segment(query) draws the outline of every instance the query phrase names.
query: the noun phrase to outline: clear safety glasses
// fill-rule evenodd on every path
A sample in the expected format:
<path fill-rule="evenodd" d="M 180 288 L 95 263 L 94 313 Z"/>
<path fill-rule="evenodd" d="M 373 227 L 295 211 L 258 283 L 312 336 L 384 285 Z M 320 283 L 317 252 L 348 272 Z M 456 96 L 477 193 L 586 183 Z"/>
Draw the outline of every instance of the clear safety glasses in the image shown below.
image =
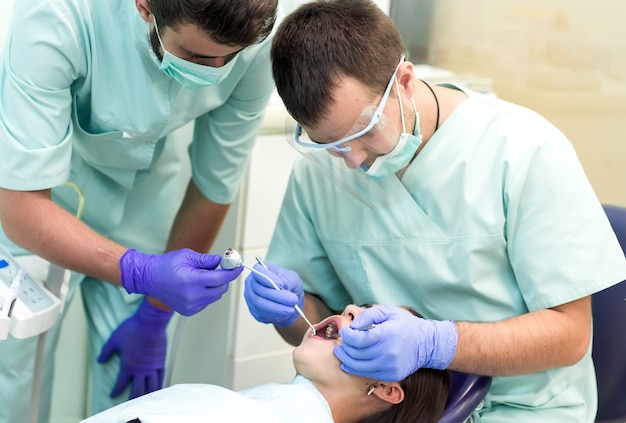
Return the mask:
<path fill-rule="evenodd" d="M 365 127 L 339 140 L 328 143 L 317 143 L 308 139 L 305 135 L 301 126 L 296 124 L 294 139 L 299 146 L 320 149 L 325 149 L 340 153 L 351 151 L 351 148 L 343 144 L 363 136 L 373 129 L 381 120 L 383 116 L 383 111 L 385 107 L 398 70 L 406 57 L 402 53 L 400 60 L 393 73 L 382 97 L 378 105 L 372 114 L 371 120 Z M 302 138 L 307 138 L 306 140 Z"/>

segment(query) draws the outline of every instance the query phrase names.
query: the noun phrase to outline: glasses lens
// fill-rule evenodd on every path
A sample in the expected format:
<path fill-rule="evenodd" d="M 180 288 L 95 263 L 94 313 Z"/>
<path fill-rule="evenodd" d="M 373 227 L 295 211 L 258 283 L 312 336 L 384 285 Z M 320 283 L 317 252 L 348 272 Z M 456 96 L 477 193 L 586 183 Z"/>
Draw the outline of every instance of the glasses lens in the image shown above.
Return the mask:
<path fill-rule="evenodd" d="M 360 137 L 364 136 L 371 132 L 376 132 L 384 127 L 388 120 L 384 114 L 380 116 L 377 122 L 374 122 L 376 109 L 377 107 L 372 105 L 365 108 L 349 132 L 342 137 L 342 139 L 353 137 L 356 133 Z"/>

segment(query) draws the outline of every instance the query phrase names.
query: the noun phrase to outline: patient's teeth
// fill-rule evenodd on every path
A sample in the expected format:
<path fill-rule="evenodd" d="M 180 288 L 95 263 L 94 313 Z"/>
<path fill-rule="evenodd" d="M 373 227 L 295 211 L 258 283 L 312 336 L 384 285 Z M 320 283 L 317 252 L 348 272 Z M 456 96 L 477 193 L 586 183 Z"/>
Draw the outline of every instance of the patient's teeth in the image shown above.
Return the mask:
<path fill-rule="evenodd" d="M 325 332 L 325 338 L 328 339 L 335 339 L 339 337 L 337 324 L 334 322 L 330 322 L 328 326 L 326 327 Z"/>

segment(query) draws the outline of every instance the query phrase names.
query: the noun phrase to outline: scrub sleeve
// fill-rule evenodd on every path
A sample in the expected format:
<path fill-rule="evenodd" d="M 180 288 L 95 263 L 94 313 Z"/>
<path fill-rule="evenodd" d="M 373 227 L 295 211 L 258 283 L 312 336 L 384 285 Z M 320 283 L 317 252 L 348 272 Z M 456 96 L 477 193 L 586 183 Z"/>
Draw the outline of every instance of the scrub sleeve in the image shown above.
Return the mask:
<path fill-rule="evenodd" d="M 270 38 L 239 53 L 235 67 L 219 86 L 188 90 L 177 84 L 159 70 L 149 55 L 148 27 L 138 14 L 133 1 L 57 0 L 53 2 L 23 0 L 16 3 L 13 13 L 14 25 L 8 37 L 0 73 L 1 102 L 11 106 L 0 108 L 0 155 L 3 159 L 0 175 L 0 186 L 15 190 L 38 190 L 51 188 L 53 201 L 75 214 L 76 194 L 60 186 L 68 180 L 77 184 L 85 194 L 84 222 L 97 232 L 126 246 L 148 253 L 161 253 L 165 247 L 171 226 L 190 176 L 204 195 L 215 203 L 228 204 L 234 199 L 273 87 L 269 57 Z M 103 365 L 97 364 L 96 359 L 104 343 L 121 322 L 134 313 L 141 297 L 128 295 L 122 288 L 89 278 L 83 283 L 82 292 L 89 328 L 93 385 L 91 413 L 128 399 L 127 392 L 114 401 L 108 397 L 119 372 L 119 361 L 115 358 Z M 0 408 L 0 423 L 22 423 L 30 408 L 30 388 L 32 373 L 27 364 L 34 359 L 36 340 L 0 342 L 0 404 L 11 406 Z M 52 368 L 59 324 L 49 334 L 40 423 L 49 415 Z M 195 122 L 193 138 L 185 143 L 165 141 L 168 135 L 190 122 Z M 77 279 L 72 285 L 72 296 L 79 283 Z"/>

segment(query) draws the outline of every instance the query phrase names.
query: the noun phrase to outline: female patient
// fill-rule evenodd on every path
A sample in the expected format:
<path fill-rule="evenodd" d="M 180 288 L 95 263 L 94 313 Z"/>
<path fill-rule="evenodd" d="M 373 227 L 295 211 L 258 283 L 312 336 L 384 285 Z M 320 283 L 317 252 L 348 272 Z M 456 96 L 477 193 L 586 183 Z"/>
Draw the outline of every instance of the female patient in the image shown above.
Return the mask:
<path fill-rule="evenodd" d="M 340 370 L 340 363 L 333 352 L 334 346 L 342 341 L 338 334 L 342 326 L 349 325 L 365 308 L 349 304 L 341 315 L 331 316 L 315 326 L 317 335 L 313 336 L 310 331 L 306 333 L 301 343 L 293 352 L 293 361 L 297 375 L 291 382 L 268 384 L 237 392 L 213 385 L 195 384 L 182 384 L 151 393 L 112 408 L 83 421 L 83 423 L 100 423 L 137 422 L 148 423 L 178 421 L 183 422 L 217 421 L 224 422 L 298 422 L 373 423 L 437 422 L 445 409 L 449 386 L 449 376 L 445 370 L 421 369 L 400 382 L 387 382 L 351 375 Z M 402 312 L 413 312 L 400 307 Z"/>

